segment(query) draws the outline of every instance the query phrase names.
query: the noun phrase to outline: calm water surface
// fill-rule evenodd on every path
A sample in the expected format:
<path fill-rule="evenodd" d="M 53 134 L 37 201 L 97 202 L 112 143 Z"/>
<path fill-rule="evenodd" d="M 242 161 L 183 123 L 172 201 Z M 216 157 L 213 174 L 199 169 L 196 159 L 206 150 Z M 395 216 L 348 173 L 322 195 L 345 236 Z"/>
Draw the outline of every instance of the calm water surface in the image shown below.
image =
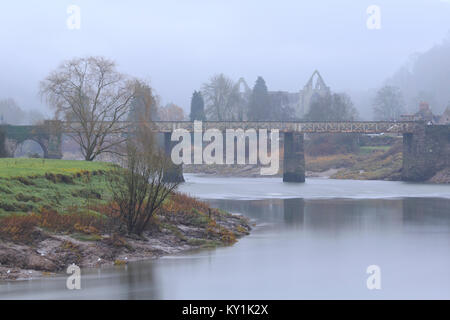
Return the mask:
<path fill-rule="evenodd" d="M 427 298 L 450 299 L 450 185 L 411 184 L 399 182 L 308 179 L 305 184 L 283 184 L 279 178 L 216 178 L 186 175 L 186 182 L 179 190 L 209 201 L 214 206 L 249 217 L 257 224 L 250 236 L 243 238 L 235 246 L 167 257 L 157 260 L 132 263 L 124 267 L 112 267 L 82 271 L 82 290 L 72 291 L 65 289 L 66 276 L 0 284 L 0 298 L 5 299 L 210 299 L 312 299 L 316 298 L 337 299 L 378 299 Z M 381 290 L 368 290 L 366 286 L 366 267 L 374 264 L 381 268 Z"/>

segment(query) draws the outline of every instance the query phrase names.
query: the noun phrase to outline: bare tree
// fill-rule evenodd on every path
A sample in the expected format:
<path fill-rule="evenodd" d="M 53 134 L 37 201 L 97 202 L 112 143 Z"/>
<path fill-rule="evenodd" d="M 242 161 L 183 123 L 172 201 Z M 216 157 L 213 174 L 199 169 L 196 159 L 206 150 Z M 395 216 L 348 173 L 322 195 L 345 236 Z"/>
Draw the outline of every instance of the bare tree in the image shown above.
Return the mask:
<path fill-rule="evenodd" d="M 399 120 L 400 116 L 404 110 L 404 102 L 402 94 L 398 87 L 389 86 L 385 86 L 378 90 L 373 101 L 373 109 L 376 120 Z"/>
<path fill-rule="evenodd" d="M 56 118 L 62 118 L 67 121 L 66 128 L 69 134 L 79 145 L 85 160 L 91 161 L 101 154 L 117 152 L 115 148 L 126 140 L 125 131 L 125 125 L 122 121 L 126 119 L 134 93 L 135 83 L 117 71 L 115 63 L 102 57 L 89 57 L 87 58 L 78 58 L 62 63 L 57 70 L 51 73 L 46 79 L 41 82 L 40 89 L 41 94 L 56 111 Z"/>
<path fill-rule="evenodd" d="M 155 214 L 161 207 L 164 201 L 178 186 L 180 182 L 168 182 L 163 179 L 165 173 L 171 164 L 162 150 L 156 146 L 154 137 L 151 128 L 151 122 L 141 121 L 138 125 L 135 132 L 127 142 L 127 155 L 124 160 L 123 167 L 117 168 L 115 173 L 110 176 L 110 184 L 113 195 L 113 199 L 119 208 L 121 221 L 125 224 L 128 234 L 134 234 L 141 235 L 144 231 Z"/>
<path fill-rule="evenodd" d="M 149 84 L 143 81 L 139 80 L 135 80 L 134 87 L 134 96 L 131 102 L 130 112 L 127 117 L 127 121 L 131 123 L 148 122 L 154 120 L 158 120 L 158 114 L 160 101 L 158 96 L 154 94 L 152 89 Z"/>
<path fill-rule="evenodd" d="M 4 99 L 0 100 L 0 124 L 10 124 L 17 125 L 24 124 L 26 116 L 25 112 L 21 109 L 13 99 L 9 98 L 10 99 Z"/>
<path fill-rule="evenodd" d="M 236 85 L 233 81 L 222 74 L 219 74 L 212 77 L 209 82 L 203 85 L 202 93 L 206 104 L 206 115 L 209 120 L 217 120 L 221 121 L 226 120 L 239 120 L 242 110 L 239 110 L 240 95 L 239 92 L 239 85 Z"/>
<path fill-rule="evenodd" d="M 181 121 L 185 120 L 186 116 L 185 118 L 184 112 L 182 108 L 173 103 L 170 103 L 163 107 L 158 110 L 159 119 L 165 121 Z"/>

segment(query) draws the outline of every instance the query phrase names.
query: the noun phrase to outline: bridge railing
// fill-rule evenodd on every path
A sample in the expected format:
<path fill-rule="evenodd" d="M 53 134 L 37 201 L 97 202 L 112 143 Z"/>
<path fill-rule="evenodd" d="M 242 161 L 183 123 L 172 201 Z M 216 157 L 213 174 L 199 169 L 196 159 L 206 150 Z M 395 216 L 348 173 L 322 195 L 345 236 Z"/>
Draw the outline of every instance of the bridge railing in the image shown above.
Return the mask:
<path fill-rule="evenodd" d="M 203 121 L 201 130 L 216 129 L 223 131 L 227 129 L 242 129 L 246 130 L 251 129 L 264 129 L 271 130 L 276 129 L 282 132 L 311 133 L 364 133 L 368 134 L 385 133 L 413 133 L 419 127 L 425 125 L 424 122 L 416 121 L 335 121 L 331 122 L 317 121 Z M 193 133 L 194 129 L 194 123 L 190 121 L 152 121 L 150 127 L 155 132 L 171 132 L 176 129 L 183 129 Z M 71 122 L 50 120 L 52 121 L 45 121 L 43 125 L 33 127 L 36 128 L 46 128 L 54 130 L 56 127 L 63 132 L 74 132 L 80 124 L 79 122 Z M 115 123 L 116 128 L 124 131 L 139 124 L 139 122 L 131 122 L 124 121 Z M 33 126 L 29 126 L 31 130 Z"/>
<path fill-rule="evenodd" d="M 411 133 L 415 131 L 417 126 L 422 124 L 417 122 L 407 121 L 396 122 L 378 121 L 355 121 L 351 122 L 347 121 L 338 122 L 302 121 L 288 121 L 284 122 L 278 121 L 229 121 L 225 122 L 217 121 L 206 121 L 202 123 L 202 130 L 217 129 L 222 131 L 228 129 L 265 129 L 270 130 L 277 129 L 281 132 L 312 133 L 365 133 L 369 134 L 374 133 Z M 176 129 L 184 129 L 190 132 L 194 130 L 193 122 L 181 121 L 154 121 L 152 127 L 155 132 L 171 132 Z"/>

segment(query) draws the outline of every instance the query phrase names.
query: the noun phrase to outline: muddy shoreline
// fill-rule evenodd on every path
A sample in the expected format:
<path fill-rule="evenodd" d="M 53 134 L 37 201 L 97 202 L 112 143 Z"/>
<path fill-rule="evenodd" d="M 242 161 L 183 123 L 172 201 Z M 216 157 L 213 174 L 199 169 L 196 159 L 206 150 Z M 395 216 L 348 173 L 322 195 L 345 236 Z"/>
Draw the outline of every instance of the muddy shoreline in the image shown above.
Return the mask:
<path fill-rule="evenodd" d="M 64 273 L 69 265 L 74 264 L 82 268 L 98 268 L 104 266 L 121 265 L 133 261 L 153 259 L 166 255 L 186 253 L 193 250 L 231 245 L 238 239 L 249 234 L 251 229 L 250 220 L 240 215 L 223 213 L 214 217 L 216 225 L 195 226 L 178 221 L 169 221 L 164 217 L 159 217 L 161 224 L 144 233 L 141 237 L 118 236 L 102 235 L 100 240 L 90 241 L 71 235 L 49 233 L 41 229 L 37 229 L 34 236 L 38 239 L 32 244 L 23 244 L 6 241 L 0 241 L 0 281 L 25 280 Z"/>
<path fill-rule="evenodd" d="M 260 170 L 261 169 L 259 166 L 251 165 L 221 165 L 223 166 L 215 165 L 209 165 L 204 167 L 192 165 L 188 165 L 183 167 L 184 173 L 198 174 L 207 175 L 215 175 L 225 177 L 261 177 Z M 307 170 L 305 173 L 306 177 L 330 178 L 336 173 L 345 168 L 330 168 L 324 171 L 315 171 Z M 283 177 L 281 172 L 276 175 L 270 177 Z"/>
<path fill-rule="evenodd" d="M 381 168 L 379 173 L 353 165 L 340 166 L 339 160 L 335 162 L 339 165 L 332 163 L 324 166 L 323 170 L 308 170 L 308 165 L 304 175 L 308 178 L 339 179 L 360 180 L 400 181 L 401 181 L 401 168 L 389 168 L 384 172 L 380 172 L 387 167 L 381 162 L 376 164 Z M 247 177 L 252 178 L 263 177 L 260 172 L 261 167 L 254 165 L 207 165 L 203 166 L 189 165 L 184 167 L 184 173 L 200 174 L 205 175 L 228 177 Z M 450 168 L 445 168 L 437 172 L 430 178 L 423 183 L 444 184 L 450 184 Z M 282 177 L 281 170 L 277 175 L 269 176 L 272 177 Z"/>

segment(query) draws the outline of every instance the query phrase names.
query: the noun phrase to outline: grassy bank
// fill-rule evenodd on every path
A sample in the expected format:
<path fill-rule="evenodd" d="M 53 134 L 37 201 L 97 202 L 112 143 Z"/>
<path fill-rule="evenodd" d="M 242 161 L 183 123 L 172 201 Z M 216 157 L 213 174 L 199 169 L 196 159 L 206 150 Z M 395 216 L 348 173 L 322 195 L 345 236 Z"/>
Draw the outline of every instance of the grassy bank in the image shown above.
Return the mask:
<path fill-rule="evenodd" d="M 92 267 L 104 264 L 121 264 L 127 260 L 151 258 L 197 248 L 206 248 L 232 244 L 240 237 L 249 233 L 250 227 L 248 220 L 211 207 L 205 203 L 179 193 L 171 194 L 165 201 L 142 236 L 128 236 L 117 231 L 117 215 L 118 209 L 112 201 L 112 195 L 108 180 L 112 168 L 111 164 L 96 162 L 31 159 L 0 159 L 0 279 L 14 279 L 27 277 L 36 273 L 28 273 L 23 270 L 46 272 L 62 271 L 70 263 Z"/>
<path fill-rule="evenodd" d="M 341 154 L 319 157 L 306 157 L 306 170 L 314 172 L 323 172 L 332 169 L 338 169 L 338 171 L 330 176 L 330 178 L 339 179 L 374 180 L 400 180 L 401 176 L 402 162 L 402 148 L 401 144 L 396 144 L 392 146 L 360 147 L 359 153 L 347 154 Z"/>
<path fill-rule="evenodd" d="M 99 162 L 74 161 L 39 159 L 0 159 L 0 216 L 6 216 L 12 214 L 24 214 L 32 212 L 38 212 L 44 209 L 54 210 L 60 212 L 66 212 L 69 208 L 80 207 L 86 207 L 97 204 L 104 204 L 111 199 L 106 179 L 106 174 L 111 168 L 110 164 Z"/>
<path fill-rule="evenodd" d="M 76 175 L 77 173 L 88 172 L 99 170 L 105 170 L 111 167 L 109 163 L 99 162 L 76 161 L 68 160 L 36 159 L 11 158 L 0 158 L 0 178 L 23 177 L 28 177 L 32 178 L 34 177 L 45 176 L 46 173 L 69 175 Z"/>

